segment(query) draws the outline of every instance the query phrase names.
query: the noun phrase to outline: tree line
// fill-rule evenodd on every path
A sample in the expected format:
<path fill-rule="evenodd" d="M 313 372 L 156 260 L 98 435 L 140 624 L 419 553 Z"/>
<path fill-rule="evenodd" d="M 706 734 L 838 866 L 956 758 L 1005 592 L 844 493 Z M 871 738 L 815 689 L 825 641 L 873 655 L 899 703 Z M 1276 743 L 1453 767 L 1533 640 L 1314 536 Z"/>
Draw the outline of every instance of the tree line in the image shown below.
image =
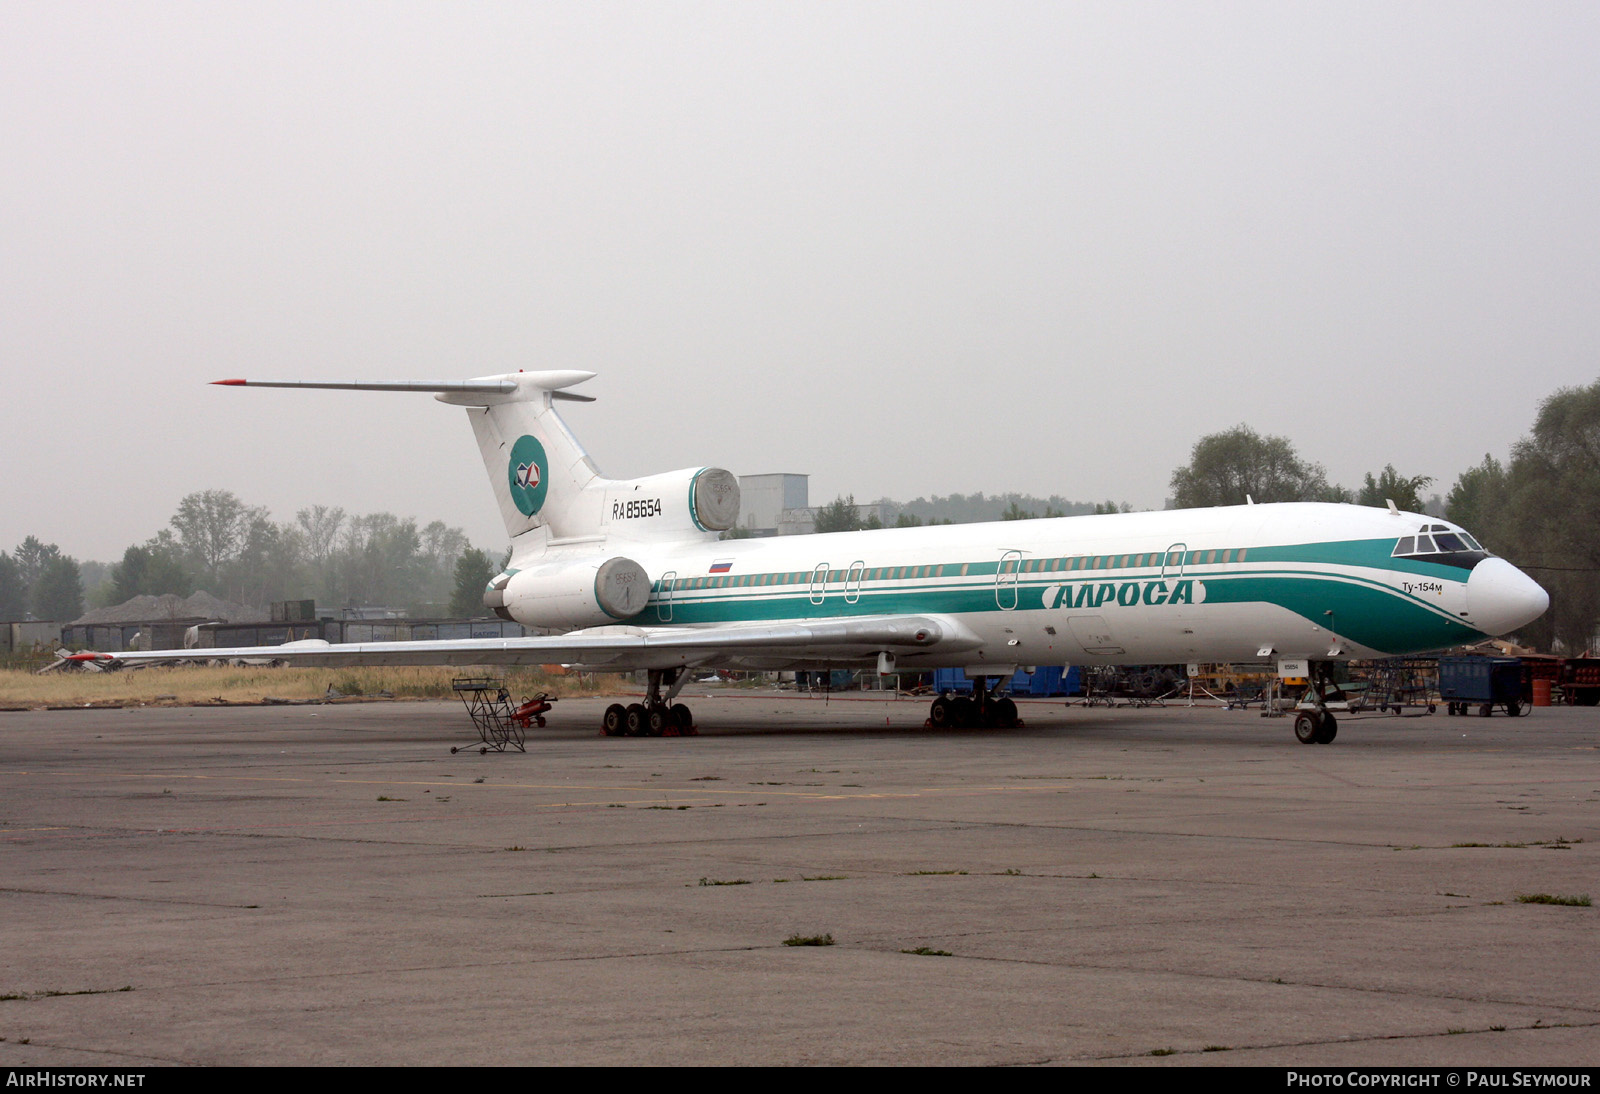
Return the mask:
<path fill-rule="evenodd" d="M 1541 648 L 1561 647 L 1576 654 L 1592 646 L 1600 617 L 1600 383 L 1556 391 L 1542 403 L 1531 432 L 1513 446 L 1506 464 L 1487 453 L 1481 464 L 1463 471 L 1442 500 L 1435 494 L 1425 502 L 1421 493 L 1434 482 L 1427 476 L 1405 477 L 1389 464 L 1379 474 L 1368 473 L 1357 491 L 1329 483 L 1322 466 L 1301 460 L 1287 438 L 1258 435 L 1246 426 L 1202 438 L 1193 448 L 1190 463 L 1173 471 L 1171 485 L 1175 508 L 1243 504 L 1247 495 L 1256 502 L 1331 501 L 1383 507 L 1390 498 L 1403 510 L 1434 513 L 1464 527 L 1487 548 L 1528 572 L 1551 593 L 1551 610 L 1521 631 L 1521 638 Z"/>
<path fill-rule="evenodd" d="M 1194 446 L 1188 463 L 1172 471 L 1168 509 L 1314 500 L 1382 507 L 1391 500 L 1402 510 L 1441 516 L 1468 529 L 1480 542 L 1537 578 L 1551 595 L 1552 608 L 1523 631 L 1522 638 L 1540 647 L 1581 651 L 1593 644 L 1600 621 L 1600 380 L 1591 386 L 1558 390 L 1543 402 L 1530 434 L 1514 445 L 1506 464 L 1487 454 L 1481 464 L 1463 471 L 1445 496 L 1427 492 L 1434 483 L 1432 476 L 1405 476 L 1391 464 L 1365 475 L 1359 487 L 1331 483 L 1323 466 L 1301 458 L 1288 438 L 1261 435 L 1246 425 L 1203 437 Z M 1127 503 L 1088 503 L 1013 494 L 987 496 L 981 493 L 898 502 L 885 498 L 877 502 L 898 527 L 1130 511 Z M 884 526 L 875 516 L 862 520 L 852 494 L 815 510 L 815 532 L 845 531 Z"/>
<path fill-rule="evenodd" d="M 461 529 L 383 513 L 360 515 L 321 505 L 298 510 L 293 521 L 275 523 L 265 508 L 248 505 L 230 491 L 208 490 L 185 496 L 164 528 L 109 567 L 79 561 L 30 535 L 10 553 L 0 550 L 0 619 L 75 619 L 84 612 L 84 574 L 105 572 L 86 598 L 92 606 L 116 605 L 138 594 L 189 594 L 200 588 L 239 603 L 261 606 L 275 600 L 315 598 L 324 606 L 355 604 L 396 606 L 418 615 L 479 616 L 483 587 L 505 562 L 470 545 Z M 1551 611 L 1524 630 L 1523 638 L 1547 648 L 1557 641 L 1573 652 L 1591 645 L 1600 611 L 1600 385 L 1559 390 L 1544 400 L 1531 431 L 1503 463 L 1492 455 L 1460 474 L 1446 496 L 1424 495 L 1433 478 L 1403 475 L 1390 463 L 1352 489 L 1330 482 L 1323 466 L 1302 459 L 1287 438 L 1260 435 L 1246 425 L 1200 438 L 1189 461 L 1171 474 L 1172 508 L 1292 501 L 1346 502 L 1432 513 L 1464 526 L 1489 548 L 1533 575 L 1552 595 Z M 878 503 L 898 527 L 1128 511 L 1128 505 L 981 493 Z M 881 526 L 876 515 L 863 522 L 852 495 L 816 510 L 816 532 Z"/>
<path fill-rule="evenodd" d="M 22 620 L 30 616 L 38 619 L 63 620 L 76 618 L 83 612 L 83 589 L 80 565 L 76 559 L 63 554 L 57 544 L 45 544 L 30 534 L 11 554 L 0 550 L 0 620 Z"/>
<path fill-rule="evenodd" d="M 485 612 L 481 599 L 484 586 L 499 569 L 489 552 L 472 547 L 463 531 L 437 520 L 421 527 L 416 520 L 385 512 L 360 515 L 321 505 L 298 510 L 293 521 L 273 522 L 267 509 L 245 503 L 229 490 L 207 490 L 184 496 L 166 526 L 145 542 L 129 546 L 86 597 L 79 562 L 30 536 L 12 555 L 0 551 L 0 619 L 36 618 L 69 621 L 83 614 L 86 599 L 93 608 L 119 604 L 137 595 L 189 595 L 200 589 L 239 604 L 262 607 L 279 600 L 316 599 L 321 606 L 378 605 L 399 607 L 414 615 L 482 616 Z"/>

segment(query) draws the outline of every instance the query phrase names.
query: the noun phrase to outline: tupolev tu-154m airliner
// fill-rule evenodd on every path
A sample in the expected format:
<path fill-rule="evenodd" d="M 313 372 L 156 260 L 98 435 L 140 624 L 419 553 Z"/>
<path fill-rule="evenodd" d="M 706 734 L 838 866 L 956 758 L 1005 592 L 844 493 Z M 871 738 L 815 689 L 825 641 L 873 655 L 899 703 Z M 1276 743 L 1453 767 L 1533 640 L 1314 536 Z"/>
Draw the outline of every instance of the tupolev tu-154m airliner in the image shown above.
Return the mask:
<path fill-rule="evenodd" d="M 332 644 L 317 640 L 274 646 L 207 650 L 211 657 L 270 657 L 304 665 L 459 665 L 565 663 L 587 671 L 648 671 L 645 702 L 607 709 L 604 731 L 657 734 L 693 726 L 688 709 L 674 700 L 694 669 L 962 668 L 974 682 L 973 698 L 938 697 L 929 711 L 933 726 L 1015 725 L 1016 706 L 1002 691 L 1016 669 L 1036 666 L 1275 661 L 1281 675 L 1310 675 L 1314 684 L 1294 723 L 1297 738 L 1326 744 L 1337 730 L 1325 680 L 1330 662 L 1436 650 L 1514 631 L 1545 612 L 1549 596 L 1533 580 L 1447 521 L 1413 513 L 1340 504 L 1286 503 L 730 540 L 718 533 L 736 527 L 739 483 L 727 470 L 699 467 L 632 479 L 605 479 L 555 410 L 556 400 L 593 401 L 568 390 L 594 373 L 542 370 L 451 382 L 299 382 L 223 380 L 220 385 L 433 393 L 439 401 L 466 408 L 512 544 L 508 566 L 488 584 L 483 602 L 500 616 L 552 634 L 515 638 Z M 193 658 L 191 650 L 76 655 L 81 658 L 144 662 Z"/>

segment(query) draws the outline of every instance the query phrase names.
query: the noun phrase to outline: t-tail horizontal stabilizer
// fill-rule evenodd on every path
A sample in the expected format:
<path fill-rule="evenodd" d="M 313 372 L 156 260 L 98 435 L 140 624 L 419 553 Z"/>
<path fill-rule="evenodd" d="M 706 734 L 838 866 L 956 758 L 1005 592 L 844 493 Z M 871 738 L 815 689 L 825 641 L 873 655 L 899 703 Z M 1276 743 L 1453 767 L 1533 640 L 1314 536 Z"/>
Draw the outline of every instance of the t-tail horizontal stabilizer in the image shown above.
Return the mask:
<path fill-rule="evenodd" d="M 710 539 L 735 525 L 738 513 L 738 482 L 729 472 L 713 468 L 693 468 L 638 479 L 606 480 L 552 406 L 554 400 L 590 402 L 594 399 L 564 390 L 592 378 L 594 373 L 577 369 L 500 374 L 457 381 L 287 381 L 230 379 L 213 382 L 225 386 L 432 393 L 439 401 L 466 408 L 513 548 L 513 570 L 529 565 L 549 552 L 582 543 L 585 555 L 601 552 L 605 541 L 683 542 Z"/>
<path fill-rule="evenodd" d="M 226 379 L 211 382 L 218 386 L 237 386 L 342 390 L 419 392 L 456 395 L 515 395 L 520 389 L 515 379 L 489 378 L 463 381 L 352 381 L 339 382 Z M 538 379 L 532 386 L 548 392 L 553 399 L 593 403 L 594 397 L 572 393 L 559 389 L 592 378 L 593 373 L 575 370 L 556 372 L 526 373 L 517 375 Z"/>

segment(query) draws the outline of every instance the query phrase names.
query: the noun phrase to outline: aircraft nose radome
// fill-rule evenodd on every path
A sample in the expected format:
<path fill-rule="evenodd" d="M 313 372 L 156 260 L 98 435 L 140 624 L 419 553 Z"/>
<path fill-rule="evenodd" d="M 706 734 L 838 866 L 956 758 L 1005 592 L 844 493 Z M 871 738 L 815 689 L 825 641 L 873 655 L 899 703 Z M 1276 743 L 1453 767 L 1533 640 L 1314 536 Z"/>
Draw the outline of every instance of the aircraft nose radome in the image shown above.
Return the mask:
<path fill-rule="evenodd" d="M 1481 560 L 1472 569 L 1467 584 L 1468 621 L 1477 629 L 1489 635 L 1505 634 L 1538 618 L 1549 607 L 1549 594 L 1525 574 L 1503 559 L 1494 557 Z"/>

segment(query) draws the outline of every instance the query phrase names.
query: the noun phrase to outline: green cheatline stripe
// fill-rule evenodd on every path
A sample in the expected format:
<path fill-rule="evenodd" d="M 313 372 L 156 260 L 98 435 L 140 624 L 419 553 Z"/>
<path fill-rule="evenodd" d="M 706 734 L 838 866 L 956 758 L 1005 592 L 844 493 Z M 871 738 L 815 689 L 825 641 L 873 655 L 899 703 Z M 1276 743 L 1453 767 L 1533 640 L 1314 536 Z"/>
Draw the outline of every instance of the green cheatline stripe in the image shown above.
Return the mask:
<path fill-rule="evenodd" d="M 1248 554 L 1243 564 L 1301 562 L 1352 566 L 1459 580 L 1463 569 L 1439 563 L 1393 557 L 1394 539 L 1334 541 L 1307 544 L 1187 551 L 1182 576 L 1193 577 L 1195 566 L 1240 565 L 1236 557 L 1240 550 Z M 1161 570 L 1162 551 L 1096 555 L 1045 556 L 1044 561 L 1072 563 L 1079 559 L 1113 561 L 1137 557 L 1155 559 L 1140 566 L 1105 565 L 1075 569 L 1056 566 L 1046 570 L 1028 570 L 1024 567 L 1040 558 L 1026 558 L 1020 571 L 1009 563 L 1006 572 L 1033 579 L 1058 576 L 1063 580 L 1075 580 L 1086 574 L 1137 573 L 1153 574 Z M 949 579 L 956 577 L 994 576 L 1000 572 L 1001 560 L 864 568 L 865 581 Z M 813 572 L 790 570 L 710 577 L 711 583 L 693 593 L 719 588 L 764 588 L 788 586 L 809 587 Z M 925 578 L 913 579 L 871 575 L 908 569 L 934 571 Z M 850 568 L 829 568 L 828 583 L 845 582 Z M 1232 562 L 1196 562 L 1197 557 L 1215 555 L 1219 558 L 1226 552 L 1236 556 Z M 675 578 L 674 591 L 684 591 L 685 586 L 708 575 Z M 655 582 L 654 591 L 661 591 L 661 581 Z"/>
<path fill-rule="evenodd" d="M 829 615 L 843 614 L 837 607 L 842 603 L 846 611 L 854 608 L 860 599 L 872 598 L 876 603 L 885 603 L 884 597 L 897 597 L 892 603 L 907 603 L 913 605 L 905 610 L 957 610 L 927 606 L 926 601 L 936 597 L 941 605 L 953 596 L 995 600 L 995 593 L 1009 601 L 1012 588 L 1018 591 L 1018 609 L 1036 609 L 1047 605 L 1027 603 L 1028 594 L 1063 585 L 1142 583 L 1157 580 L 1155 576 L 1124 573 L 1058 580 L 1033 578 L 997 586 L 992 581 L 931 585 L 899 585 L 886 588 L 862 588 L 856 601 L 846 601 L 844 591 L 836 587 L 828 591 L 822 605 L 811 606 L 830 609 L 808 614 Z M 1424 598 L 1363 575 L 1309 570 L 1260 570 L 1253 568 L 1246 570 L 1188 571 L 1182 580 L 1206 582 L 1208 591 L 1221 583 L 1260 578 L 1303 580 L 1311 579 L 1362 584 L 1453 621 L 1455 616 Z M 794 602 L 793 594 L 775 594 L 776 586 L 759 587 L 755 595 L 694 595 L 703 591 L 675 592 L 672 601 L 674 609 L 698 605 L 753 605 L 773 601 Z M 997 602 L 962 610 L 1010 610 Z M 651 611 L 660 600 L 653 597 L 645 611 Z M 1180 579 L 1166 578 L 1170 586 Z"/>
<path fill-rule="evenodd" d="M 1206 604 L 1267 603 L 1293 612 L 1340 636 L 1375 649 L 1399 652 L 1452 645 L 1481 638 L 1481 633 L 1431 604 L 1363 576 L 1307 571 L 1196 574 L 1193 580 L 1207 581 Z M 833 590 L 818 605 L 806 595 L 719 596 L 693 600 L 673 599 L 671 625 L 684 624 L 927 612 L 973 614 L 1007 610 L 1038 611 L 1044 607 L 1038 597 L 1045 587 L 1063 582 L 1020 584 L 1017 609 L 1003 609 L 997 602 L 993 583 L 863 591 L 853 604 Z M 658 623 L 655 600 L 636 619 L 645 624 Z M 1155 579 L 1127 576 L 1121 581 L 1088 582 L 1118 585 Z M 1115 611 L 1115 605 L 1107 601 L 1101 609 Z M 1335 616 L 1330 622 L 1325 613 L 1331 608 Z"/>

